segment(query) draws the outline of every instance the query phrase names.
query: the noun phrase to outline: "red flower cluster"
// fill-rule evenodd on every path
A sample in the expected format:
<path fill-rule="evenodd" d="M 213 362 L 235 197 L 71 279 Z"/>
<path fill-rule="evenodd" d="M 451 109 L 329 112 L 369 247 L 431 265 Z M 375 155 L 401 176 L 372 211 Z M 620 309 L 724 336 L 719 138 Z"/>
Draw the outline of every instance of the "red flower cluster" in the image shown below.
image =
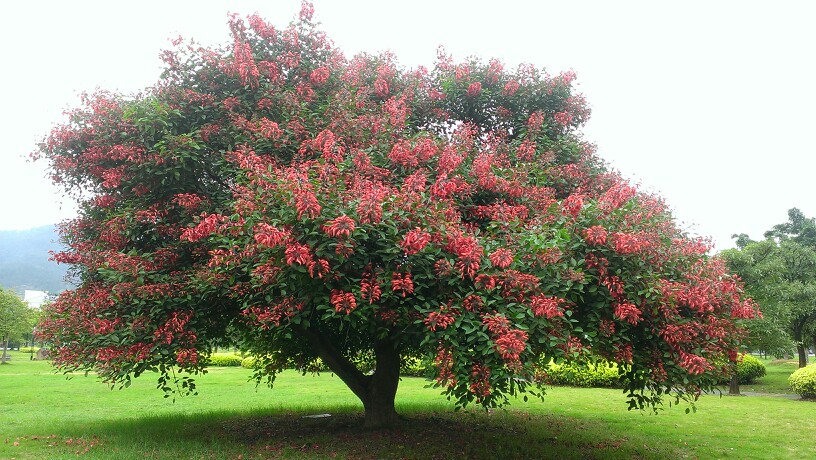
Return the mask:
<path fill-rule="evenodd" d="M 430 240 L 430 235 L 419 228 L 414 228 L 405 235 L 400 243 L 401 246 L 406 255 L 412 255 L 418 253 L 427 245 Z"/>
<path fill-rule="evenodd" d="M 640 252 L 646 247 L 646 242 L 637 235 L 625 233 L 617 232 L 611 235 L 613 249 L 620 254 L 632 254 Z"/>
<path fill-rule="evenodd" d="M 516 329 L 510 329 L 495 339 L 496 347 L 499 354 L 505 361 L 513 363 L 518 362 L 521 354 L 526 348 L 528 336 L 526 332 Z"/>
<path fill-rule="evenodd" d="M 590 245 L 597 246 L 606 244 L 607 240 L 607 231 L 604 227 L 599 225 L 595 225 L 584 230 L 584 240 Z"/>
<path fill-rule="evenodd" d="M 708 370 L 712 369 L 711 364 L 706 359 L 701 356 L 680 351 L 679 353 L 680 359 L 678 364 L 689 372 L 689 374 L 696 375 L 702 374 Z"/>
<path fill-rule="evenodd" d="M 565 199 L 562 204 L 563 211 L 565 215 L 569 215 L 575 218 L 579 215 L 584 205 L 584 196 L 580 194 L 572 194 Z"/>
<path fill-rule="evenodd" d="M 513 253 L 508 249 L 504 248 L 500 248 L 492 253 L 489 258 L 493 266 L 497 268 L 503 269 L 509 267 L 513 262 Z"/>
<path fill-rule="evenodd" d="M 403 297 L 414 292 L 414 285 L 412 280 L 411 273 L 402 273 L 394 272 L 392 276 L 392 291 L 396 292 L 400 292 Z"/>
<path fill-rule="evenodd" d="M 531 309 L 535 316 L 539 317 L 543 316 L 549 319 L 556 317 L 562 317 L 564 314 L 560 306 L 566 302 L 565 300 L 554 296 L 536 295 L 530 299 L 531 301 Z"/>
<path fill-rule="evenodd" d="M 198 241 L 210 235 L 216 231 L 220 223 L 226 220 L 226 217 L 218 214 L 202 214 L 203 219 L 194 227 L 184 229 L 181 234 L 180 239 L 192 242 Z"/>
<path fill-rule="evenodd" d="M 637 308 L 634 304 L 630 303 L 620 303 L 616 305 L 614 311 L 614 315 L 618 318 L 631 324 L 634 325 L 641 321 L 641 310 Z"/>
<path fill-rule="evenodd" d="M 273 226 L 263 223 L 258 223 L 254 229 L 255 234 L 254 237 L 255 241 L 260 245 L 272 248 L 281 245 L 287 241 L 289 236 L 288 236 L 287 232 L 280 230 Z"/>
<path fill-rule="evenodd" d="M 361 280 L 360 293 L 363 300 L 367 300 L 371 304 L 378 301 L 381 297 L 382 291 L 375 274 L 369 265 L 364 272 Z"/>
<path fill-rule="evenodd" d="M 480 95 L 482 90 L 482 87 L 481 82 L 474 82 L 469 85 L 467 91 L 467 95 L 471 97 L 476 97 Z"/>
<path fill-rule="evenodd" d="M 428 328 L 431 331 L 443 330 L 455 322 L 456 318 L 455 314 L 444 307 L 439 311 L 434 311 L 430 312 L 423 322 Z"/>
<path fill-rule="evenodd" d="M 348 314 L 352 312 L 357 307 L 356 299 L 353 293 L 336 290 L 332 290 L 330 297 L 330 304 L 334 307 L 336 312 Z"/>
<path fill-rule="evenodd" d="M 285 252 L 286 263 L 291 266 L 296 264 L 301 265 L 308 266 L 312 260 L 311 248 L 306 244 L 302 244 L 295 242 L 288 242 Z"/>
<path fill-rule="evenodd" d="M 355 229 L 355 222 L 347 216 L 343 215 L 326 222 L 323 226 L 323 231 L 328 235 L 332 237 L 343 238 L 348 238 Z"/>

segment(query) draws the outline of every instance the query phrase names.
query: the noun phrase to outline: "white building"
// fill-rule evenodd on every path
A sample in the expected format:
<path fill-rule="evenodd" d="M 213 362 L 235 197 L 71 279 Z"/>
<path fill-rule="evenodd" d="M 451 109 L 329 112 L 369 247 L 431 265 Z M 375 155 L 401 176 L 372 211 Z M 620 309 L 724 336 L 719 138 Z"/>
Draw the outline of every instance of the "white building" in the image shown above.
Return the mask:
<path fill-rule="evenodd" d="M 30 308 L 35 308 L 39 309 L 44 302 L 51 299 L 51 296 L 46 291 L 30 290 L 25 290 L 23 300 L 27 303 Z"/>

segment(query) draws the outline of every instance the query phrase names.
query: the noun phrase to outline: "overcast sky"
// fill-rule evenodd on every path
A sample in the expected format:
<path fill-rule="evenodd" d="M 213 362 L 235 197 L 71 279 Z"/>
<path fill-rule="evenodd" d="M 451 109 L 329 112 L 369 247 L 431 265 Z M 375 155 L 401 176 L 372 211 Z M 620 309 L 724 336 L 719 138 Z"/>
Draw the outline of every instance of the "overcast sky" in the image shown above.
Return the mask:
<path fill-rule="evenodd" d="M 459 60 L 469 56 L 498 57 L 510 67 L 527 61 L 555 73 L 572 68 L 578 75 L 578 89 L 586 95 L 594 114 L 584 130 L 585 137 L 599 146 L 599 154 L 626 177 L 665 197 L 683 226 L 695 234 L 712 237 L 719 250 L 733 246 L 730 234 L 744 232 L 757 239 L 771 226 L 785 220 L 787 208 L 798 207 L 809 216 L 816 216 L 814 187 L 816 114 L 816 26 L 816 1 L 688 1 L 676 2 L 548 1 L 452 2 L 417 0 L 406 2 L 315 0 L 316 18 L 345 55 L 392 50 L 404 66 L 433 65 L 439 44 Z M 86 1 L 20 2 L 0 2 L 0 41 L 3 45 L 2 97 L 0 151 L 0 230 L 26 228 L 54 223 L 73 215 L 73 207 L 44 177 L 44 164 L 26 162 L 27 155 L 60 118 L 63 110 L 78 104 L 78 93 L 99 87 L 129 93 L 154 84 L 160 71 L 159 51 L 169 46 L 168 40 L 179 35 L 205 43 L 228 42 L 227 12 L 259 13 L 279 28 L 285 27 L 300 9 L 298 0 L 209 2 L 189 1 L 92 2 Z"/>

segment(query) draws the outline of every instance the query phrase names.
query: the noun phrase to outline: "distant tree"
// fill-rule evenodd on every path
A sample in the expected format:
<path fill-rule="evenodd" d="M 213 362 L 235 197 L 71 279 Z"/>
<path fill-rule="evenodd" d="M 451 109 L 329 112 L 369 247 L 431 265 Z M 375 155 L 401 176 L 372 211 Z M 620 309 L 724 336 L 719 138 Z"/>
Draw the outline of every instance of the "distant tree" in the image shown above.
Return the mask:
<path fill-rule="evenodd" d="M 797 208 L 791 208 L 788 212 L 788 221 L 784 223 L 776 225 L 764 234 L 765 238 L 772 238 L 781 241 L 791 240 L 802 245 L 816 249 L 816 218 L 808 218 Z"/>
<path fill-rule="evenodd" d="M 2 340 L 3 348 L 0 364 L 5 364 L 8 358 L 7 351 L 9 341 L 22 337 L 25 334 L 31 332 L 33 316 L 27 304 L 22 300 L 12 291 L 3 287 L 0 291 L 0 340 Z"/>
<path fill-rule="evenodd" d="M 800 367 L 807 365 L 808 348 L 816 339 L 812 333 L 816 319 L 816 247 L 814 219 L 805 217 L 797 208 L 788 211 L 789 221 L 775 226 L 765 234 L 767 239 L 763 241 L 752 241 L 743 234 L 738 237 L 738 248 L 721 252 L 730 269 L 739 275 L 745 283 L 747 291 L 762 307 L 763 318 L 750 323 L 747 343 L 751 346 L 775 354 L 780 353 L 790 341 L 796 346 Z"/>
<path fill-rule="evenodd" d="M 223 49 L 183 46 L 164 55 L 168 67 L 157 86 L 135 98 L 103 93 L 93 96 L 44 142 L 41 153 L 50 163 L 55 180 L 80 200 L 80 217 L 62 226 L 63 237 L 70 249 L 55 258 L 74 265 L 79 288 L 64 293 L 48 308 L 39 330 L 60 369 L 95 369 L 105 381 L 128 384 L 132 376 L 157 369 L 162 387 L 169 390 L 173 368 L 195 374 L 204 368 L 201 356 L 231 333 L 242 349 L 257 355 L 259 380 L 290 366 L 307 371 L 318 356 L 362 400 L 367 426 L 387 426 L 398 420 L 394 405 L 402 357 L 421 354 L 433 360 L 438 383 L 459 406 L 475 402 L 490 408 L 542 385 L 541 361 L 578 359 L 592 353 L 621 363 L 632 407 L 654 406 L 667 394 L 693 402 L 702 389 L 713 388 L 724 363 L 735 359 L 741 331 L 734 319 L 754 316 L 756 310 L 721 261 L 707 257 L 708 245 L 681 232 L 660 200 L 639 192 L 606 168 L 576 131 L 590 114 L 581 95 L 573 93 L 571 71 L 552 76 L 529 65 L 507 72 L 498 60 L 455 62 L 442 54 L 434 70 L 403 71 L 391 55 L 344 57 L 312 23 L 310 4 L 304 4 L 299 21 L 280 31 L 255 16 L 231 19 L 232 43 Z M 361 352 L 375 355 L 375 371 L 369 375 L 353 364 Z M 191 390 L 195 384 L 185 378 L 180 385 Z"/>

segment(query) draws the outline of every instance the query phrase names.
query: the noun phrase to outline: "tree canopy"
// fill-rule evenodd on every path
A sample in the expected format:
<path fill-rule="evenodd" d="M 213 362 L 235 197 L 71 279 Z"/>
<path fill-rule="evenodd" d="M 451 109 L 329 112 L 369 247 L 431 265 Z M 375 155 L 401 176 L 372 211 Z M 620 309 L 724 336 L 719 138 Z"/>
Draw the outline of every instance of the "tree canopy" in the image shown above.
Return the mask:
<path fill-rule="evenodd" d="M 7 358 L 6 349 L 8 345 L 8 341 L 21 337 L 25 334 L 31 332 L 33 327 L 32 320 L 33 316 L 27 304 L 15 294 L 12 290 L 4 288 L 0 288 L 0 344 L 3 348 L 2 357 L 0 357 L 0 363 L 5 363 Z"/>
<path fill-rule="evenodd" d="M 816 335 L 813 330 L 816 322 L 816 221 L 812 218 L 806 218 L 798 208 L 788 210 L 789 221 L 775 226 L 764 234 L 766 240 L 753 242 L 746 234 L 737 235 L 738 249 L 726 250 L 721 254 L 731 270 L 738 274 L 746 284 L 748 293 L 762 306 L 763 318 L 753 322 L 748 326 L 749 332 L 747 344 L 756 349 L 775 354 L 785 354 L 793 344 L 798 350 L 800 368 L 807 364 L 807 349 L 811 343 L 816 344 Z"/>
<path fill-rule="evenodd" d="M 363 401 L 369 426 L 392 424 L 400 359 L 408 354 L 433 359 L 437 383 L 458 404 L 501 405 L 511 396 L 542 388 L 542 362 L 598 356 L 618 361 L 625 374 L 631 407 L 657 406 L 666 394 L 691 401 L 713 384 L 729 359 L 734 360 L 741 332 L 734 320 L 755 316 L 756 309 L 721 261 L 707 257 L 708 245 L 680 231 L 661 199 L 641 192 L 607 169 L 578 131 L 590 112 L 583 97 L 574 91 L 572 71 L 553 75 L 527 64 L 508 71 L 499 60 L 456 62 L 442 51 L 433 69 L 402 69 L 392 54 L 344 56 L 313 23 L 311 6 L 305 2 L 298 20 L 281 31 L 257 16 L 230 18 L 231 43 L 218 49 L 182 42 L 162 56 L 167 66 L 159 83 L 137 96 L 95 93 L 44 141 L 38 155 L 48 160 L 55 180 L 80 201 L 80 216 L 61 227 L 68 249 L 55 259 L 73 265 L 79 288 L 61 294 L 41 324 L 41 337 L 52 344 L 55 364 L 63 369 L 95 369 L 105 381 L 125 384 L 145 371 L 159 370 L 161 386 L 171 390 L 172 368 L 195 374 L 204 368 L 201 356 L 226 338 L 258 357 L 257 377 L 270 380 L 283 368 L 310 369 L 319 357 Z M 353 365 L 355 355 L 372 351 L 377 367 L 369 376 Z M 186 376 L 182 387 L 195 388 Z"/>

